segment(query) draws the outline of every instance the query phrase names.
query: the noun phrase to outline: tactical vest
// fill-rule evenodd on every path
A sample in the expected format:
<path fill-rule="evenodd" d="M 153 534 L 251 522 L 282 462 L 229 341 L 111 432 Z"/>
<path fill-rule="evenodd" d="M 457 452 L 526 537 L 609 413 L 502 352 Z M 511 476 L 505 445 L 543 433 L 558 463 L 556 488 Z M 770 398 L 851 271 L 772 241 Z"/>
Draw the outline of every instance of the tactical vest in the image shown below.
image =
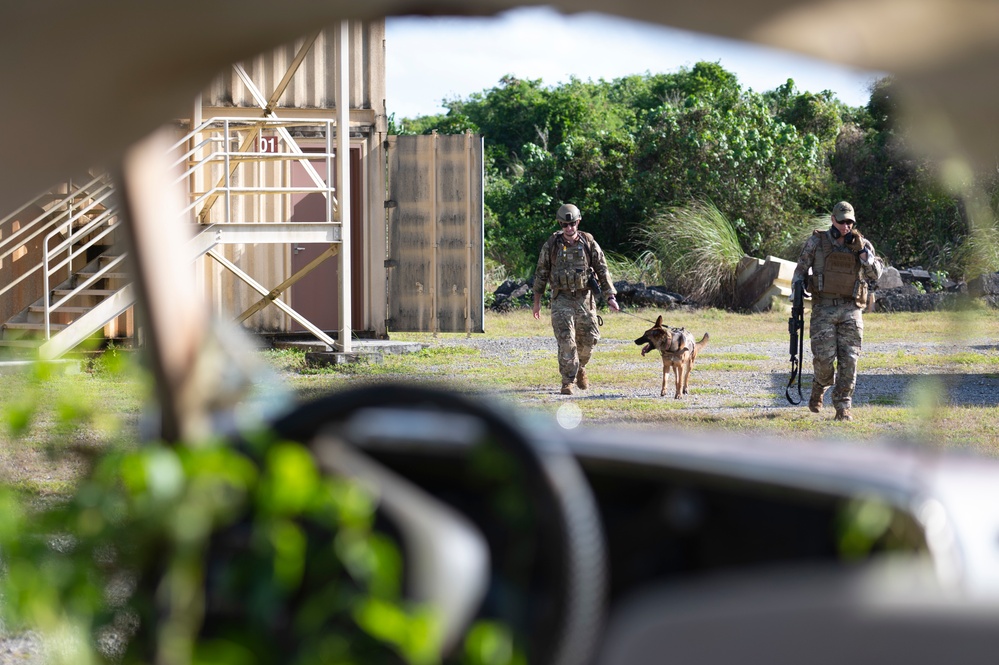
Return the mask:
<path fill-rule="evenodd" d="M 867 307 L 868 285 L 863 275 L 861 262 L 858 256 L 847 248 L 835 246 L 827 231 L 816 230 L 815 234 L 820 236 L 820 245 L 816 253 L 810 278 L 810 291 L 824 298 L 852 299 L 857 307 Z"/>
<path fill-rule="evenodd" d="M 550 282 L 555 296 L 560 291 L 576 291 L 588 289 L 588 274 L 591 262 L 589 241 L 593 238 L 587 238 L 587 234 L 578 231 L 579 240 L 570 246 L 560 237 L 554 239 L 551 260 Z"/>

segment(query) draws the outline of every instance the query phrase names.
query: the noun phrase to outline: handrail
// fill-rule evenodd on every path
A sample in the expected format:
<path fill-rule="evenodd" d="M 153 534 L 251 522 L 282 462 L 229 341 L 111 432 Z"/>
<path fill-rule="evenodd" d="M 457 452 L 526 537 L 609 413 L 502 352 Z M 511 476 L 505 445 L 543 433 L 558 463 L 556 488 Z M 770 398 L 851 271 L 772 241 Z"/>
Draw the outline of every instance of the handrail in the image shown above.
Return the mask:
<path fill-rule="evenodd" d="M 68 221 L 61 221 L 62 217 L 70 213 L 71 209 L 60 209 L 72 202 L 76 198 L 85 194 L 92 198 L 96 195 L 103 193 L 102 201 L 113 192 L 111 185 L 105 182 L 96 192 L 92 192 L 88 189 L 94 184 L 102 180 L 104 176 L 99 176 L 88 183 L 78 188 L 57 202 L 44 212 L 25 224 L 18 230 L 5 239 L 0 240 L 0 260 L 5 259 L 14 252 L 16 248 L 35 238 L 52 225 L 64 226 Z M 12 219 L 18 214 L 50 194 L 46 192 L 36 197 L 7 216 L 0 220 L 1 225 Z M 22 237 L 34 226 L 47 219 L 51 218 L 40 228 L 26 237 Z M 14 245 L 6 250 L 2 248 L 8 245 Z"/>
<path fill-rule="evenodd" d="M 224 223 L 239 223 L 251 220 L 234 219 L 233 197 L 253 195 L 284 197 L 291 194 L 319 193 L 326 199 L 325 222 L 337 225 L 332 143 L 329 139 L 338 126 L 335 120 L 320 118 L 281 118 L 273 116 L 257 118 L 219 116 L 205 120 L 170 147 L 172 166 L 180 172 L 177 183 L 199 175 L 209 187 L 206 192 L 189 185 L 190 203 L 182 211 L 185 219 L 207 217 L 213 201 L 222 198 L 225 203 Z M 64 183 L 68 193 L 53 195 L 52 191 L 41 194 L 0 220 L 0 225 L 15 218 L 33 205 L 45 205 L 47 209 L 0 242 L 0 261 L 28 242 L 42 237 L 42 260 L 0 288 L 0 298 L 26 279 L 42 271 L 44 330 L 45 339 L 51 340 L 53 314 L 72 298 L 106 276 L 126 259 L 124 255 L 116 257 L 57 299 L 53 292 L 53 278 L 63 269 L 73 273 L 74 261 L 120 227 L 118 206 L 113 202 L 114 187 L 104 173 L 79 186 L 70 180 Z M 312 185 L 247 185 L 240 172 L 245 165 L 260 163 L 302 163 Z M 301 151 L 289 130 L 302 127 L 316 128 L 328 138 L 317 152 Z M 255 150 L 256 137 L 271 129 L 278 134 L 282 151 Z M 82 219 L 88 219 L 101 204 L 106 207 L 84 225 L 73 228 Z M 85 237 L 87 242 L 76 246 L 77 239 Z"/>
<path fill-rule="evenodd" d="M 86 280 L 78 285 L 62 298 L 50 303 L 47 291 L 44 302 L 45 340 L 51 339 L 51 311 L 57 309 L 91 285 L 120 264 L 125 260 L 126 256 L 124 253 L 112 259 L 105 267 L 101 268 Z"/>
<path fill-rule="evenodd" d="M 77 236 L 85 236 L 91 234 L 96 229 L 103 225 L 104 230 L 92 237 L 84 244 L 74 248 L 72 234 L 50 249 L 49 242 L 59 231 L 54 231 L 47 235 L 43 244 L 43 259 L 42 264 L 45 268 L 43 274 L 43 315 L 45 340 L 51 339 L 51 316 L 52 312 L 95 281 L 97 277 L 92 277 L 71 290 L 69 294 L 55 302 L 51 302 L 52 297 L 51 278 L 57 271 L 68 265 L 71 273 L 73 259 L 85 253 L 87 249 L 93 246 L 120 226 L 121 222 L 117 218 L 117 207 L 113 205 L 78 230 Z M 66 251 L 66 257 L 53 265 L 49 257 L 53 255 L 57 256 Z M 116 263 L 125 257 L 122 255 L 116 259 Z M 106 269 L 99 272 L 102 276 Z M 109 224 L 111 218 L 116 220 Z"/>
<path fill-rule="evenodd" d="M 112 208 L 91 223 L 82 228 L 77 235 L 87 235 L 93 232 L 95 228 L 101 225 L 106 225 L 105 230 L 93 237 L 84 244 L 74 249 L 71 238 L 67 238 L 51 249 L 46 245 L 43 249 L 43 262 L 47 267 L 47 274 L 53 274 L 67 265 L 72 266 L 72 261 L 109 234 L 120 225 L 119 220 L 109 224 L 109 218 L 117 216 L 117 208 Z M 49 255 L 57 255 L 69 249 L 66 257 L 54 265 L 50 265 Z"/>
<path fill-rule="evenodd" d="M 185 166 L 174 182 L 182 182 L 199 172 L 208 174 L 204 177 L 212 181 L 204 192 L 191 191 L 192 200 L 183 210 L 184 215 L 191 214 L 196 218 L 204 217 L 217 199 L 223 198 L 227 207 L 226 220 L 232 221 L 231 197 L 235 195 L 254 194 L 320 193 L 334 205 L 327 205 L 327 222 L 334 223 L 335 192 L 332 174 L 332 162 L 329 143 L 323 152 L 307 153 L 300 150 L 288 131 L 291 127 L 321 127 L 327 136 L 331 136 L 336 126 L 336 120 L 320 118 L 292 118 L 264 117 L 257 118 L 218 116 L 202 122 L 171 146 L 171 154 L 180 153 L 173 161 L 174 167 Z M 242 187 L 233 184 L 233 175 L 241 164 L 252 162 L 293 162 L 302 163 L 315 186 L 285 187 Z M 286 149 L 280 152 L 266 152 L 248 149 L 263 129 L 275 129 L 283 140 Z M 311 161 L 325 162 L 325 179 L 317 172 Z M 198 140 L 192 148 L 190 143 L 206 132 L 212 132 L 211 136 Z M 198 157 L 199 151 L 208 147 L 208 153 Z"/>
<path fill-rule="evenodd" d="M 72 199 L 85 194 L 94 199 L 94 195 L 86 190 L 87 185 L 82 186 L 60 201 L 53 208 L 29 222 L 16 233 L 9 237 L 5 243 L 0 243 L 0 248 L 4 244 L 16 241 L 15 246 L 0 255 L 0 260 L 10 255 L 18 247 L 42 234 L 48 229 L 55 228 L 46 237 L 43 244 L 47 246 L 50 238 L 59 232 L 62 227 L 69 225 L 69 237 L 73 235 L 73 223 L 111 195 L 114 191 L 109 184 L 105 183 L 97 192 L 104 192 L 99 198 L 84 210 L 72 216 L 68 219 L 63 219 L 70 211 L 56 209 Z M 0 296 L 6 294 L 23 281 L 43 269 L 46 263 L 42 260 L 0 288 Z M 20 237 L 22 231 L 26 231 L 32 227 L 40 224 L 39 228 L 26 237 Z M 34 199 L 28 205 L 33 204 L 45 196 L 44 194 Z M 102 179 L 102 175 L 87 184 L 92 184 Z M 26 209 L 24 205 L 20 210 Z M 45 220 L 46 216 L 51 219 Z"/>

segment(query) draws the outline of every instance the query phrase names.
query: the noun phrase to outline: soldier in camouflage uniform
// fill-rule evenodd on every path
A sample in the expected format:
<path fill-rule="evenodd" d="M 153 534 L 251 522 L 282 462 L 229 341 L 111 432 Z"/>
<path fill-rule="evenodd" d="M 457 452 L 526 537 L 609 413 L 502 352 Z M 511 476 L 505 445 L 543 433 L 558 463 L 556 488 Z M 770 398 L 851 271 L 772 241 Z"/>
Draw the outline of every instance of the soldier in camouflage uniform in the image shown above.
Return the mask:
<path fill-rule="evenodd" d="M 814 371 L 811 396 L 808 405 L 812 412 L 819 413 L 822 407 L 825 390 L 832 385 L 832 403 L 836 411 L 835 420 L 851 420 L 852 398 L 856 383 L 856 370 L 862 344 L 863 328 L 862 312 L 868 301 L 868 282 L 876 282 L 884 270 L 883 260 L 876 256 L 873 244 L 854 229 L 856 222 L 854 210 L 850 203 L 842 201 L 834 207 L 829 230 L 816 230 L 806 242 L 797 263 L 793 282 L 808 280 L 806 290 L 811 291 L 810 337 Z"/>
<path fill-rule="evenodd" d="M 551 322 L 558 346 L 558 363 L 562 379 L 561 394 L 572 394 L 574 384 L 585 391 L 589 385 L 585 367 L 590 359 L 593 347 L 600 338 L 596 308 L 596 298 L 588 284 L 591 275 L 595 275 L 611 309 L 619 311 L 614 289 L 602 250 L 590 234 L 577 230 L 582 216 L 576 205 L 566 204 L 558 209 L 557 218 L 562 230 L 553 233 L 541 248 L 533 285 L 533 317 L 540 320 L 541 299 L 548 284 L 552 287 L 551 310 Z"/>

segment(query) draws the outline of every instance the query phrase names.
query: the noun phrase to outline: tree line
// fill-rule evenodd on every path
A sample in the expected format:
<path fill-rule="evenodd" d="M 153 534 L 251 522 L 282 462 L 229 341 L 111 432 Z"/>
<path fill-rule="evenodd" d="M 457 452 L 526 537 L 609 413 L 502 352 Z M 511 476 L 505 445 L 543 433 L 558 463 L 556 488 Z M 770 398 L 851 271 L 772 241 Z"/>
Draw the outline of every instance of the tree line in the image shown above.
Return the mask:
<path fill-rule="evenodd" d="M 409 134 L 475 132 L 485 137 L 485 252 L 514 276 L 532 275 L 540 245 L 555 228 L 553 213 L 562 202 L 574 202 L 583 211 L 584 229 L 594 233 L 608 253 L 634 261 L 649 251 L 648 228 L 671 211 L 707 205 L 727 219 L 743 252 L 758 257 L 769 255 L 795 260 L 805 235 L 815 226 L 825 226 L 833 203 L 849 199 L 857 210 L 859 227 L 891 265 L 941 271 L 957 279 L 998 267 L 992 259 L 973 259 L 971 250 L 982 245 L 969 232 L 969 215 L 962 191 L 985 191 L 992 211 L 996 210 L 996 173 L 967 175 L 967 182 L 943 184 L 935 164 L 912 154 L 898 125 L 899 114 L 890 76 L 874 82 L 866 107 L 852 107 L 839 101 L 832 92 L 799 92 L 791 79 L 776 89 L 760 93 L 742 87 L 735 76 L 716 63 L 701 62 L 673 73 L 634 75 L 607 81 L 572 80 L 556 86 L 506 75 L 492 88 L 463 99 L 444 100 L 442 114 L 390 122 L 390 133 Z M 668 225 L 658 224 L 656 233 L 668 233 Z"/>

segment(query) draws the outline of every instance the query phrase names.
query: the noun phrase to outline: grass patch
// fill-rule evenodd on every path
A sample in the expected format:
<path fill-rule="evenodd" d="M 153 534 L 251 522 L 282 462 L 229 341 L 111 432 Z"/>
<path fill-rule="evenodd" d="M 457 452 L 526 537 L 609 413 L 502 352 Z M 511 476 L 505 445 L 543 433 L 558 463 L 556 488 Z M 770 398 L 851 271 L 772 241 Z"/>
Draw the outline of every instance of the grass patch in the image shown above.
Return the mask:
<path fill-rule="evenodd" d="M 963 352 L 947 355 L 947 362 L 957 365 L 964 366 L 982 365 L 991 366 L 999 365 L 999 356 L 973 352 Z"/>
<path fill-rule="evenodd" d="M 779 344 L 783 355 L 787 341 L 787 313 L 740 314 L 716 310 L 636 310 L 633 317 L 604 311 L 601 341 L 588 368 L 593 388 L 571 398 L 560 396 L 555 346 L 547 313 L 537 322 L 526 309 L 500 314 L 486 311 L 486 334 L 393 334 L 391 338 L 428 344 L 420 352 L 383 356 L 382 361 L 308 368 L 303 350 L 257 351 L 302 400 L 369 383 L 420 382 L 509 402 L 516 407 L 551 414 L 570 399 L 584 411 L 584 423 L 755 434 L 797 441 L 826 438 L 905 440 L 932 447 L 946 446 L 999 456 L 999 406 L 947 405 L 940 376 L 972 373 L 989 380 L 999 377 L 999 351 L 993 337 L 999 325 L 999 311 L 985 309 L 956 313 L 866 314 L 865 341 L 903 343 L 903 350 L 862 354 L 859 381 L 863 400 L 867 371 L 923 377 L 930 366 L 938 378 L 907 390 L 886 390 L 854 405 L 855 421 L 834 424 L 830 407 L 811 415 L 804 406 L 789 407 L 784 399 L 785 368 L 767 360 L 773 357 L 753 350 L 754 345 Z M 29 494 L 41 496 L 67 492 L 93 451 L 116 445 L 131 446 L 137 442 L 139 417 L 152 391 L 145 374 L 137 369 L 137 354 L 120 350 L 81 363 L 72 374 L 63 367 L 39 365 L 30 373 L 5 375 L 0 387 L 0 478 Z M 689 397 L 673 400 L 673 377 L 668 378 L 667 397 L 660 397 L 661 361 L 658 355 L 642 357 L 633 342 L 651 323 L 660 313 L 670 325 L 686 327 L 698 336 L 708 331 L 712 339 L 691 377 Z M 773 392 L 747 391 L 739 384 L 748 371 L 773 376 Z M 532 338 L 528 349 L 488 344 L 512 338 Z M 811 368 L 806 344 L 806 391 Z"/>
<path fill-rule="evenodd" d="M 716 361 L 704 363 L 700 362 L 695 365 L 696 370 L 705 371 L 755 371 L 759 368 L 757 366 L 742 362 L 728 361 Z"/>
<path fill-rule="evenodd" d="M 722 359 L 732 361 L 751 361 L 770 360 L 768 355 L 748 353 L 712 353 L 710 354 L 705 354 L 701 357 L 706 357 Z"/>
<path fill-rule="evenodd" d="M 869 400 L 869 404 L 879 406 L 897 406 L 903 404 L 904 400 L 901 396 L 894 394 L 889 395 L 881 395 L 875 396 Z"/>

